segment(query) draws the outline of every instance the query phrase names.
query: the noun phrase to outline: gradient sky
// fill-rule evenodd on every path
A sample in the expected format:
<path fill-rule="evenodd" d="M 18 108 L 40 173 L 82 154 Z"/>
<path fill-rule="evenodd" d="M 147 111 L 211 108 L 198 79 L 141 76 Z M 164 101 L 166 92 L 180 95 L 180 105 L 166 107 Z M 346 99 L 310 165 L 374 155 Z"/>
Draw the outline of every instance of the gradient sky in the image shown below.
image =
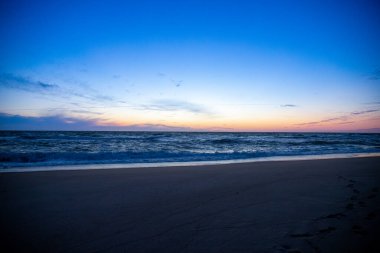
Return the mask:
<path fill-rule="evenodd" d="M 131 1 L 33 1 L 5 0 L 0 3 L 1 32 L 0 53 L 0 129 L 63 130 L 208 130 L 231 131 L 380 131 L 380 1 L 251 1 Z"/>

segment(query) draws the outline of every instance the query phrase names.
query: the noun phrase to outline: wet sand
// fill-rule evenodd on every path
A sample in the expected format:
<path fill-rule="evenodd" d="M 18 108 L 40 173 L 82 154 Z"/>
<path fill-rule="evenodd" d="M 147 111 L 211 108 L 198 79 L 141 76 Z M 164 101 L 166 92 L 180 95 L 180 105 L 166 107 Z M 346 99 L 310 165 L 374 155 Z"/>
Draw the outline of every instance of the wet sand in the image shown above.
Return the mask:
<path fill-rule="evenodd" d="M 221 165 L 98 170 L 56 171 L 21 173 L 0 173 L 0 202 L 1 252 L 208 252 L 380 252 L 380 157 L 366 158 L 357 158 L 299 161 L 263 162 Z"/>

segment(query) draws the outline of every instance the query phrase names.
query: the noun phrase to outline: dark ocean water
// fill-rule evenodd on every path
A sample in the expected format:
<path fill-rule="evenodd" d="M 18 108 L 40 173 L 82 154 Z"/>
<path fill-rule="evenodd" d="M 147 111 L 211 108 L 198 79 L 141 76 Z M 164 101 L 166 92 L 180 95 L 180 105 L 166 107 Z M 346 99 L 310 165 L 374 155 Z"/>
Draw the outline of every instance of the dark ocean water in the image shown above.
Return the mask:
<path fill-rule="evenodd" d="M 380 134 L 327 133 L 193 133 L 171 132 L 57 132 L 44 131 L 38 132 L 26 131 L 20 132 L 0 131 L 0 168 L 24 167 L 53 165 L 101 164 L 124 163 L 144 163 L 177 162 L 209 161 L 222 160 L 247 159 L 265 157 L 357 153 L 371 153 L 380 152 Z"/>

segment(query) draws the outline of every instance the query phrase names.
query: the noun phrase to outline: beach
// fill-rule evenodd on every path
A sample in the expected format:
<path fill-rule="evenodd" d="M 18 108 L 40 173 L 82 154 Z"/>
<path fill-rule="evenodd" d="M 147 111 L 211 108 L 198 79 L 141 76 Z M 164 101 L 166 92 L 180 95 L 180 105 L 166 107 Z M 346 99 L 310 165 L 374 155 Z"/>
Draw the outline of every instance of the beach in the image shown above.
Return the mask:
<path fill-rule="evenodd" d="M 292 161 L 277 161 L 196 166 L 55 171 L 46 171 L 15 173 L 0 173 L 0 202 L 1 252 L 214 252 L 380 252 L 379 232 L 380 228 L 380 157 Z"/>

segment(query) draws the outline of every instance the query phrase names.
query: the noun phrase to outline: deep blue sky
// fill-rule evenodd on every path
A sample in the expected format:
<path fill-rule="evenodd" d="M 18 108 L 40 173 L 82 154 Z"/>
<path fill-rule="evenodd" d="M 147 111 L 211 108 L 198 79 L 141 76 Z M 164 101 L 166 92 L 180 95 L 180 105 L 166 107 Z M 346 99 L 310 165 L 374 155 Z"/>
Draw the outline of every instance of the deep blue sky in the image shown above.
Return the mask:
<path fill-rule="evenodd" d="M 150 1 L 16 1 L 1 1 L 1 26 L 0 69 L 3 74 L 1 87 L 3 91 L 3 113 L 14 114 L 16 98 L 25 98 L 25 104 L 21 107 L 39 108 L 31 113 L 17 111 L 17 115 L 40 117 L 49 116 L 74 117 L 70 110 L 52 113 L 52 108 L 68 106 L 56 93 L 41 90 L 25 92 L 25 83 L 13 83 L 22 80 L 31 83 L 47 83 L 57 85 L 70 95 L 71 102 L 89 107 L 94 105 L 78 99 L 78 93 L 91 87 L 93 94 L 105 94 L 116 101 L 106 104 L 100 99 L 97 106 L 109 108 L 133 101 L 129 108 L 144 105 L 149 109 L 160 107 L 163 115 L 149 118 L 135 116 L 142 111 L 124 111 L 128 115 L 128 120 L 112 116 L 107 122 L 117 121 L 131 124 L 166 124 L 178 126 L 209 127 L 222 127 L 221 122 L 239 122 L 223 125 L 233 128 L 256 129 L 251 116 L 257 114 L 258 130 L 271 126 L 274 130 L 274 119 L 260 116 L 255 110 L 268 110 L 262 108 L 236 109 L 243 114 L 237 119 L 229 116 L 234 114 L 233 109 L 217 107 L 223 102 L 234 106 L 239 102 L 247 104 L 268 104 L 278 106 L 277 111 L 269 110 L 273 118 L 283 115 L 283 108 L 299 107 L 301 111 L 289 116 L 299 118 L 291 123 L 303 124 L 301 119 L 311 121 L 310 114 L 316 114 L 315 122 L 347 115 L 353 112 L 375 110 L 362 104 L 375 104 L 380 101 L 378 76 L 380 67 L 380 1 Z M 176 120 L 165 122 L 161 118 L 166 118 L 162 103 L 171 113 L 189 105 L 202 107 L 208 114 L 195 125 L 179 119 L 183 114 L 173 115 Z M 322 94 L 311 101 L 313 93 L 326 93 L 328 107 L 337 109 L 329 111 L 320 108 L 325 106 Z M 168 83 L 189 88 L 184 92 L 167 90 Z M 221 120 L 204 123 L 205 118 L 209 118 L 212 110 Z M 205 92 L 209 94 L 215 93 L 215 97 L 200 99 Z M 378 127 L 376 123 L 357 124 L 358 126 Z M 240 91 L 227 100 L 230 89 Z M 135 93 L 119 97 L 121 90 Z M 252 92 L 252 100 L 244 96 L 246 92 Z M 284 95 L 267 95 L 277 90 Z M 112 115 L 120 115 L 121 111 L 112 111 Z M 343 104 L 334 104 L 333 100 L 339 100 Z M 310 97 L 303 93 L 310 89 Z M 49 103 L 45 101 L 54 100 L 58 103 Z M 115 79 L 124 78 L 124 83 Z M 88 120 L 90 116 L 80 115 Z M 357 101 L 351 100 L 357 95 Z"/>

